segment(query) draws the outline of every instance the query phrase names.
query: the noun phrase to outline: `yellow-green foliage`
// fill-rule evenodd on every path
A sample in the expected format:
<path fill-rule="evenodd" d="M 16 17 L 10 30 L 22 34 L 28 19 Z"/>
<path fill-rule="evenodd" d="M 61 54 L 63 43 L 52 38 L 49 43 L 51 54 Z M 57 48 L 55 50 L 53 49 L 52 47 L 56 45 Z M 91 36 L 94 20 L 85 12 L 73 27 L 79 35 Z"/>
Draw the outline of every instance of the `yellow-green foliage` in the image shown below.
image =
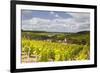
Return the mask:
<path fill-rule="evenodd" d="M 22 51 L 26 52 L 27 54 L 29 51 L 30 55 L 33 55 L 38 56 L 37 61 L 37 62 L 41 62 L 56 61 L 64 61 L 79 60 L 88 60 L 89 58 L 89 49 L 90 49 L 89 45 L 84 45 L 70 44 L 57 43 L 53 42 L 44 41 L 34 40 L 22 39 Z"/>

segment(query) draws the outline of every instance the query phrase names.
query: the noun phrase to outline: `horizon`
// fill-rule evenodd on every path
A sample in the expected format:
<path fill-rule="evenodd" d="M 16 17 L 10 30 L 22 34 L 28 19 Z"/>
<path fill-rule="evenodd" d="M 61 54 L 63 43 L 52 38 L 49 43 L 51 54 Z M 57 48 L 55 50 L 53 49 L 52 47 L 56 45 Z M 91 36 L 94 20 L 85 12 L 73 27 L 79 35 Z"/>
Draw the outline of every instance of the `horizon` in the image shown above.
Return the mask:
<path fill-rule="evenodd" d="M 83 31 L 73 32 L 53 32 L 43 31 L 39 31 L 27 30 L 20 30 L 23 32 L 32 32 L 45 33 L 73 33 L 86 32 L 90 32 L 90 30 Z"/>

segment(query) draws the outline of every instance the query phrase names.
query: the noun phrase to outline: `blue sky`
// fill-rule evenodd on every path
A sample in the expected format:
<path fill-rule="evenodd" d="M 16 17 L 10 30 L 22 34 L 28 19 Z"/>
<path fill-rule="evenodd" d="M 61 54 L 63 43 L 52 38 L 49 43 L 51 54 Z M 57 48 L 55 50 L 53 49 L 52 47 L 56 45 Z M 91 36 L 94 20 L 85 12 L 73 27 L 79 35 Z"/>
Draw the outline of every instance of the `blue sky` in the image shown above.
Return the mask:
<path fill-rule="evenodd" d="M 22 29 L 25 30 L 41 31 L 57 32 L 76 32 L 81 31 L 90 30 L 90 14 L 88 13 L 81 13 L 83 12 L 79 13 L 73 12 L 69 12 L 63 11 L 65 12 L 57 11 L 48 11 L 32 10 L 21 10 L 21 14 L 22 20 L 21 19 L 22 23 Z"/>
<path fill-rule="evenodd" d="M 34 17 L 46 19 L 51 19 L 51 20 L 56 18 L 60 16 L 60 17 L 65 18 L 73 17 L 65 12 L 57 11 L 47 11 L 33 10 L 22 10 L 22 20 L 29 19 L 33 18 Z"/>

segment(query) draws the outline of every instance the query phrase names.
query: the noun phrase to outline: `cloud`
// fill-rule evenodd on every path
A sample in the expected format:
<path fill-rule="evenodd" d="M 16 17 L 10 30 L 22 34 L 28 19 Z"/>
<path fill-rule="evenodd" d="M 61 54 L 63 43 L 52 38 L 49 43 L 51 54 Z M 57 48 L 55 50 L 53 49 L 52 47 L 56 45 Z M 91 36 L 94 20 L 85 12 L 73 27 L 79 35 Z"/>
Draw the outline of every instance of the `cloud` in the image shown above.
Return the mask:
<path fill-rule="evenodd" d="M 22 14 L 31 14 L 33 12 L 30 10 L 22 10 Z"/>
<path fill-rule="evenodd" d="M 91 20 L 90 19 L 90 14 L 88 13 L 83 13 L 81 12 L 77 13 L 73 12 L 75 13 L 66 13 L 72 16 L 73 18 L 74 19 L 79 22 L 83 22 Z"/>
<path fill-rule="evenodd" d="M 34 17 L 30 19 L 24 20 L 22 20 L 22 29 L 25 30 L 31 30 L 42 31 L 57 32 L 76 32 L 81 31 L 90 30 L 90 18 L 89 13 L 66 13 L 68 14 L 72 16 L 72 17 L 66 19 L 64 18 L 60 18 L 58 17 L 60 16 L 56 16 L 59 18 L 51 19 L 53 20 L 48 19 L 38 18 Z M 57 15 L 53 12 L 49 12 L 52 14 Z"/>
<path fill-rule="evenodd" d="M 55 17 L 59 18 L 61 17 L 57 14 L 55 14 Z"/>
<path fill-rule="evenodd" d="M 51 15 L 56 14 L 52 11 L 50 11 L 50 13 Z"/>
<path fill-rule="evenodd" d="M 21 10 L 22 18 L 22 20 L 27 19 L 31 19 L 32 17 L 32 11 L 30 10 Z"/>
<path fill-rule="evenodd" d="M 57 18 L 60 18 L 60 16 L 56 13 L 52 11 L 51 10 L 50 14 Z"/>

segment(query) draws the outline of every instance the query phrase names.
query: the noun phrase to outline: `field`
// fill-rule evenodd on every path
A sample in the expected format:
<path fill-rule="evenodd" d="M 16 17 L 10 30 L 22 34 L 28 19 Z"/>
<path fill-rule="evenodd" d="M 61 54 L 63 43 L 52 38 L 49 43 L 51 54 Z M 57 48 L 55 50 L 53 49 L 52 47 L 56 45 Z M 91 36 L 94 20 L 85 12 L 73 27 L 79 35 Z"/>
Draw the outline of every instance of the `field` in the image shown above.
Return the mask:
<path fill-rule="evenodd" d="M 54 33 L 50 32 L 39 32 L 35 31 L 37 32 L 29 31 L 22 31 L 22 51 L 21 55 L 22 57 L 21 56 L 22 63 L 38 62 L 48 62 L 55 61 L 53 62 L 58 61 L 71 61 L 76 60 L 74 61 L 81 60 L 89 60 L 90 56 L 90 32 L 88 31 L 81 32 L 75 33 L 62 33 L 52 32 Z"/>

